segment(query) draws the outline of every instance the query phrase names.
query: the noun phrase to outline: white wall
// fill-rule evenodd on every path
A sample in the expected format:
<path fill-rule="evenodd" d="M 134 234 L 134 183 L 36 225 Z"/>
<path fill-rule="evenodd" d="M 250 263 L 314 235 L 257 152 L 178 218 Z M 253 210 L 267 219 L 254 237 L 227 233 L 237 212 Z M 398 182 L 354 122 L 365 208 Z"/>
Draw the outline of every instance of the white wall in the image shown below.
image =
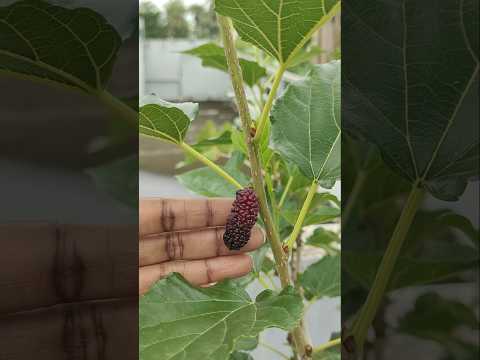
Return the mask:
<path fill-rule="evenodd" d="M 218 70 L 202 67 L 200 60 L 193 56 L 182 54 L 181 52 L 203 44 L 206 41 L 175 39 L 177 40 L 153 40 L 149 39 L 140 42 L 140 73 L 140 83 L 141 96 L 154 94 L 165 100 L 224 101 L 229 99 L 228 94 L 231 90 L 229 79 L 227 74 Z"/>

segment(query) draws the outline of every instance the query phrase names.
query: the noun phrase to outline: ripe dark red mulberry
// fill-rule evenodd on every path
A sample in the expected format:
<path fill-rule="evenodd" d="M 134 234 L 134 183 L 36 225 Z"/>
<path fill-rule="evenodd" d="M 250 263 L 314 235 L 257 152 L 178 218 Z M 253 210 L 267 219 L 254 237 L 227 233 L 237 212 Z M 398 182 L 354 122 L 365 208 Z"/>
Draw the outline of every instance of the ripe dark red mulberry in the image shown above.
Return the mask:
<path fill-rule="evenodd" d="M 259 206 L 257 196 L 252 188 L 245 188 L 236 192 L 236 198 L 233 203 L 231 211 L 227 220 L 226 231 L 223 237 L 225 245 L 231 250 L 238 250 L 245 246 L 249 239 L 251 234 L 251 231 L 256 222 L 259 210 Z"/>

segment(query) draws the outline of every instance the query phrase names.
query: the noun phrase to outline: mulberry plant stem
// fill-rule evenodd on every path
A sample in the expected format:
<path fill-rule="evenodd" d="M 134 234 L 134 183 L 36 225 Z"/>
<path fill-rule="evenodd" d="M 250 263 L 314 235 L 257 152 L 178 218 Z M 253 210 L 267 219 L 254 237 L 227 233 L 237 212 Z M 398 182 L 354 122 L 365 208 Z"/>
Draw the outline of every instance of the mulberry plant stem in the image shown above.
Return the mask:
<path fill-rule="evenodd" d="M 254 140 L 255 142 L 259 142 L 259 141 L 267 123 L 273 103 L 280 85 L 281 84 L 281 80 L 286 69 L 286 65 L 282 64 L 278 69 L 275 74 L 271 90 L 270 91 L 267 100 L 260 116 Z"/>
<path fill-rule="evenodd" d="M 184 151 L 191 155 L 204 164 L 223 178 L 238 189 L 242 189 L 244 187 L 240 183 L 219 166 L 209 159 L 202 154 L 197 152 L 194 148 L 183 142 L 178 144 Z"/>
<path fill-rule="evenodd" d="M 308 193 L 297 219 L 292 232 L 287 243 L 289 250 L 291 250 L 296 240 L 299 235 L 301 230 L 307 214 L 310 207 L 315 194 L 318 188 L 318 184 L 316 180 L 314 180 L 311 185 Z"/>
<path fill-rule="evenodd" d="M 282 245 L 274 224 L 270 210 L 268 207 L 263 178 L 260 165 L 259 156 L 259 149 L 250 133 L 252 123 L 247 100 L 243 84 L 243 77 L 239 62 L 237 53 L 234 42 L 232 31 L 232 26 L 229 19 L 220 15 L 217 15 L 229 71 L 243 129 L 249 158 L 251 167 L 251 174 L 253 181 L 253 185 L 259 201 L 260 209 L 260 213 L 265 224 L 266 232 L 271 246 L 282 287 L 290 286 L 290 282 L 287 259 L 283 250 Z M 298 354 L 302 357 L 305 353 L 305 348 L 306 342 L 302 335 L 302 329 L 297 328 L 293 330 L 294 340 Z"/>
<path fill-rule="evenodd" d="M 374 319 L 389 282 L 390 277 L 395 266 L 396 260 L 398 256 L 414 217 L 420 205 L 423 198 L 424 190 L 419 185 L 417 181 L 413 186 L 404 206 L 400 217 L 397 223 L 379 267 L 366 301 L 353 325 L 351 333 L 353 336 L 359 355 L 363 350 L 363 344 L 365 340 L 368 329 Z"/>
<path fill-rule="evenodd" d="M 338 339 L 331 340 L 325 343 L 314 348 L 313 351 L 315 353 L 319 353 L 326 350 L 330 348 L 338 345 L 341 343 L 341 339 L 340 338 L 336 338 Z"/>

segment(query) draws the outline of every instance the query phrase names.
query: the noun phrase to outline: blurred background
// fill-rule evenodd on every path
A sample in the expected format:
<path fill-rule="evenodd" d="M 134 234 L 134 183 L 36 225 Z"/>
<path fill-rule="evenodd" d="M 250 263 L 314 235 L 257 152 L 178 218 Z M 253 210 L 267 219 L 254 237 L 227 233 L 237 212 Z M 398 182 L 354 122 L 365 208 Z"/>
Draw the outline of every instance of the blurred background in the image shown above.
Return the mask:
<path fill-rule="evenodd" d="M 233 100 L 233 92 L 228 74 L 215 69 L 202 67 L 201 62 L 198 58 L 181 53 L 209 42 L 219 42 L 219 33 L 213 8 L 213 1 L 205 0 L 150 0 L 140 2 L 140 65 L 139 79 L 140 99 L 145 96 L 154 95 L 171 102 L 192 102 L 199 103 L 199 114 L 193 123 L 188 136 L 197 140 L 211 137 L 232 124 L 237 115 Z M 195 167 L 195 164 L 185 164 L 183 152 L 170 144 L 140 137 L 140 159 L 139 192 L 141 197 L 161 196 L 166 197 L 197 197 L 176 180 L 175 175 Z M 340 298 L 319 300 L 309 308 L 309 329 L 314 343 L 319 344 L 328 341 L 332 333 L 340 332 Z M 314 36 L 313 43 L 320 50 L 311 60 L 312 64 L 326 62 L 337 56 L 340 40 L 340 19 L 339 15 Z M 287 354 L 290 349 L 286 343 L 286 333 L 280 330 L 272 329 L 261 334 L 261 343 L 266 343 Z M 283 359 L 265 346 L 259 346 L 252 354 L 256 360 L 271 359 Z M 248 289 L 251 294 L 258 294 L 263 288 L 255 281 Z M 287 73 L 285 77 L 287 81 L 301 79 L 302 71 L 298 73 Z M 305 258 L 305 267 L 318 260 L 319 253 Z M 331 191 L 340 199 L 340 187 L 338 183 Z"/>

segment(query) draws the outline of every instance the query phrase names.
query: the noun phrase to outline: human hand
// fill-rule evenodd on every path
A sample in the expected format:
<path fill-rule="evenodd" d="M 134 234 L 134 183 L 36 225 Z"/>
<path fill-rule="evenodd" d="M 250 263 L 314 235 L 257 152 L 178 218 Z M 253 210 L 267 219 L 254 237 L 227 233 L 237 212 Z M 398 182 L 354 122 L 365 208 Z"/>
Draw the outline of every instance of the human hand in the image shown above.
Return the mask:
<path fill-rule="evenodd" d="M 253 227 L 251 238 L 245 247 L 238 251 L 229 250 L 224 244 L 223 239 L 227 218 L 232 206 L 233 199 L 158 199 L 144 199 L 140 201 L 139 248 L 139 291 L 141 295 L 147 292 L 155 282 L 173 272 L 179 272 L 186 280 L 195 285 L 205 285 L 229 278 L 241 277 L 251 271 L 253 266 L 251 258 L 243 252 L 253 251 L 264 243 L 265 237 L 263 230 L 257 226 Z"/>

